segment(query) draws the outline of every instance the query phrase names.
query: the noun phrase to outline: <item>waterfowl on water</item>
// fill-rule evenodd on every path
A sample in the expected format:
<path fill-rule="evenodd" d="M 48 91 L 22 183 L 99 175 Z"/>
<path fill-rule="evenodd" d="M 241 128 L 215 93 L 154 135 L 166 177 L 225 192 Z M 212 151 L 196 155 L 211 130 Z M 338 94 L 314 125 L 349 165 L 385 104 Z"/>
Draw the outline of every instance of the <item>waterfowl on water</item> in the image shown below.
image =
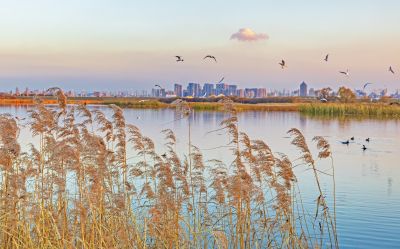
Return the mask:
<path fill-rule="evenodd" d="M 340 142 L 343 144 L 349 145 L 349 140 L 345 141 Z"/>

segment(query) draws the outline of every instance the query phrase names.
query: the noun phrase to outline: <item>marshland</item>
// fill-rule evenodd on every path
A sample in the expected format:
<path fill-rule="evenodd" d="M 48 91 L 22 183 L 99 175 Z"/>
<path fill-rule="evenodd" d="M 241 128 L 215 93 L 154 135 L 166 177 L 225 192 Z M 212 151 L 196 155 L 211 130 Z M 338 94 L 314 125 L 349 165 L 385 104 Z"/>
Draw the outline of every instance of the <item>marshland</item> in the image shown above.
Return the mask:
<path fill-rule="evenodd" d="M 0 241 L 3 248 L 270 248 L 373 248 L 380 245 L 388 248 L 398 244 L 397 237 L 400 201 L 397 178 L 399 170 L 393 163 L 400 147 L 398 130 L 400 126 L 397 120 L 359 120 L 339 119 L 321 120 L 291 112 L 238 112 L 230 99 L 223 100 L 223 112 L 206 111 L 198 112 L 185 102 L 178 103 L 175 109 L 122 109 L 117 106 L 67 105 L 62 91 L 55 89 L 58 105 L 45 105 L 38 99 L 36 105 L 27 107 L 9 106 L 1 107 L 1 219 Z M 346 147 L 338 142 L 351 136 L 356 136 L 355 142 Z M 360 151 L 366 135 L 372 138 L 367 151 Z"/>

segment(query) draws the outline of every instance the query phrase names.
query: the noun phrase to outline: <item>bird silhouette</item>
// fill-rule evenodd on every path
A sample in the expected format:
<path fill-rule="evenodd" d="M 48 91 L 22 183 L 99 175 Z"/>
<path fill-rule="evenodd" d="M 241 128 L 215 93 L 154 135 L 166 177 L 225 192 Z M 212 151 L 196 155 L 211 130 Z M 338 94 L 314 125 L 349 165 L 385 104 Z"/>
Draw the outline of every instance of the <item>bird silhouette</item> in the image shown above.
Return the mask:
<path fill-rule="evenodd" d="M 156 84 L 155 87 L 157 87 L 161 89 L 163 89 L 160 85 Z"/>
<path fill-rule="evenodd" d="M 277 64 L 281 65 L 281 67 L 283 70 L 285 66 L 286 68 L 286 64 L 285 60 L 282 59 L 280 63 Z"/>
<path fill-rule="evenodd" d="M 203 59 L 203 60 L 208 58 L 212 59 L 216 62 L 217 62 L 217 58 L 216 60 L 215 56 L 210 55 L 206 55 Z"/>
<path fill-rule="evenodd" d="M 354 141 L 354 136 L 349 139 L 353 141 Z"/>
<path fill-rule="evenodd" d="M 343 144 L 349 145 L 349 140 L 345 141 L 340 142 Z"/>
<path fill-rule="evenodd" d="M 224 78 L 223 76 L 218 83 L 219 84 L 223 82 Z"/>
<path fill-rule="evenodd" d="M 373 83 L 366 83 L 365 85 L 364 83 L 363 90 L 365 90 L 365 88 L 369 85 Z"/>
<path fill-rule="evenodd" d="M 162 157 L 166 158 L 167 157 L 166 153 L 165 153 L 161 155 Z"/>
<path fill-rule="evenodd" d="M 389 68 L 389 72 L 391 72 L 392 74 L 396 74 L 395 73 L 391 66 Z"/>
<path fill-rule="evenodd" d="M 21 118 L 17 116 L 14 118 L 19 121 L 22 121 L 26 119 L 27 118 Z"/>
<path fill-rule="evenodd" d="M 329 54 L 327 54 L 324 59 L 327 63 L 328 62 Z"/>
<path fill-rule="evenodd" d="M 366 138 L 365 140 L 366 142 L 370 142 L 370 138 Z"/>
<path fill-rule="evenodd" d="M 174 56 L 178 59 L 175 61 L 179 62 L 183 62 L 184 61 L 182 56 Z"/>
<path fill-rule="evenodd" d="M 339 73 L 346 75 L 348 78 L 349 74 L 349 70 L 348 69 L 345 71 L 339 71 Z"/>
<path fill-rule="evenodd" d="M 365 145 L 363 145 L 362 149 L 364 152 L 367 148 Z"/>

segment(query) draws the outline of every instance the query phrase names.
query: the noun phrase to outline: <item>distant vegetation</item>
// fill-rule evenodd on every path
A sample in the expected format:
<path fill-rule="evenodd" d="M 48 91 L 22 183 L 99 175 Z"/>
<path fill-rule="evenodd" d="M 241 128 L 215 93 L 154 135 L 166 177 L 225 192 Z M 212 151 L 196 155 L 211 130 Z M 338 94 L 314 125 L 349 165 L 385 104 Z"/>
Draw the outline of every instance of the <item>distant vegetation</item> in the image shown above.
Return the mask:
<path fill-rule="evenodd" d="M 303 104 L 299 105 L 299 110 L 301 113 L 314 115 L 333 116 L 364 116 L 371 117 L 396 118 L 400 118 L 400 105 L 396 103 L 397 104 L 377 103 L 313 103 L 311 104 Z"/>
<path fill-rule="evenodd" d="M 179 100 L 184 100 L 193 110 L 200 111 L 224 111 L 224 105 L 220 102 L 225 99 L 229 99 L 233 104 L 237 111 L 290 111 L 294 112 L 298 111 L 304 114 L 331 116 L 337 116 L 354 115 L 371 117 L 400 118 L 400 101 L 386 97 L 381 98 L 379 102 L 371 102 L 368 98 L 362 99 L 356 99 L 353 93 L 346 88 L 341 87 L 339 91 L 339 97 L 333 97 L 329 95 L 329 88 L 321 92 L 327 92 L 325 97 L 330 100 L 326 103 L 322 103 L 314 98 L 308 98 L 286 97 L 283 98 L 277 97 L 254 99 L 228 98 L 190 98 L 186 99 L 170 98 L 163 98 L 159 99 L 155 98 L 72 98 L 68 99 L 68 104 L 92 104 L 109 105 L 113 104 L 122 108 L 154 109 L 167 108 L 173 109 L 177 106 L 173 103 Z M 23 97 L 21 98 L 0 98 L 0 105 L 35 105 L 35 98 L 29 97 Z M 46 97 L 41 100 L 43 104 L 56 104 L 58 100 L 54 97 Z"/>

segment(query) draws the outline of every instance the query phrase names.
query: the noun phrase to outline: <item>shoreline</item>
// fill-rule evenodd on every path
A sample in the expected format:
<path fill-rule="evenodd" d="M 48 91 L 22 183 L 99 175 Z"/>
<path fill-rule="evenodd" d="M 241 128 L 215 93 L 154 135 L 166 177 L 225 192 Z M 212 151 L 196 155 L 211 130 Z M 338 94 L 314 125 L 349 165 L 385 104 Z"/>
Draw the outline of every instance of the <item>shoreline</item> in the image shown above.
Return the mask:
<path fill-rule="evenodd" d="M 288 102 L 248 103 L 241 103 L 235 102 L 234 105 L 238 112 L 253 111 L 278 112 L 297 112 L 314 116 L 360 116 L 367 117 L 400 118 L 400 105 L 398 101 L 393 101 L 392 103 L 382 102 L 364 102 L 342 103 L 332 102 L 328 103 L 312 102 L 298 102 L 298 99 L 294 98 L 292 99 L 284 99 Z M 159 99 L 145 98 L 67 98 L 67 104 L 103 105 L 107 105 L 114 104 L 122 108 L 141 109 L 160 109 L 175 108 L 176 106 L 169 100 L 160 101 Z M 224 104 L 214 101 L 212 102 L 188 102 L 189 106 L 196 111 L 224 111 Z M 31 97 L 22 97 L 20 98 L 0 98 L 0 106 L 30 106 L 35 104 L 35 99 Z M 57 99 L 54 97 L 44 97 L 40 100 L 47 105 L 57 104 Z"/>

